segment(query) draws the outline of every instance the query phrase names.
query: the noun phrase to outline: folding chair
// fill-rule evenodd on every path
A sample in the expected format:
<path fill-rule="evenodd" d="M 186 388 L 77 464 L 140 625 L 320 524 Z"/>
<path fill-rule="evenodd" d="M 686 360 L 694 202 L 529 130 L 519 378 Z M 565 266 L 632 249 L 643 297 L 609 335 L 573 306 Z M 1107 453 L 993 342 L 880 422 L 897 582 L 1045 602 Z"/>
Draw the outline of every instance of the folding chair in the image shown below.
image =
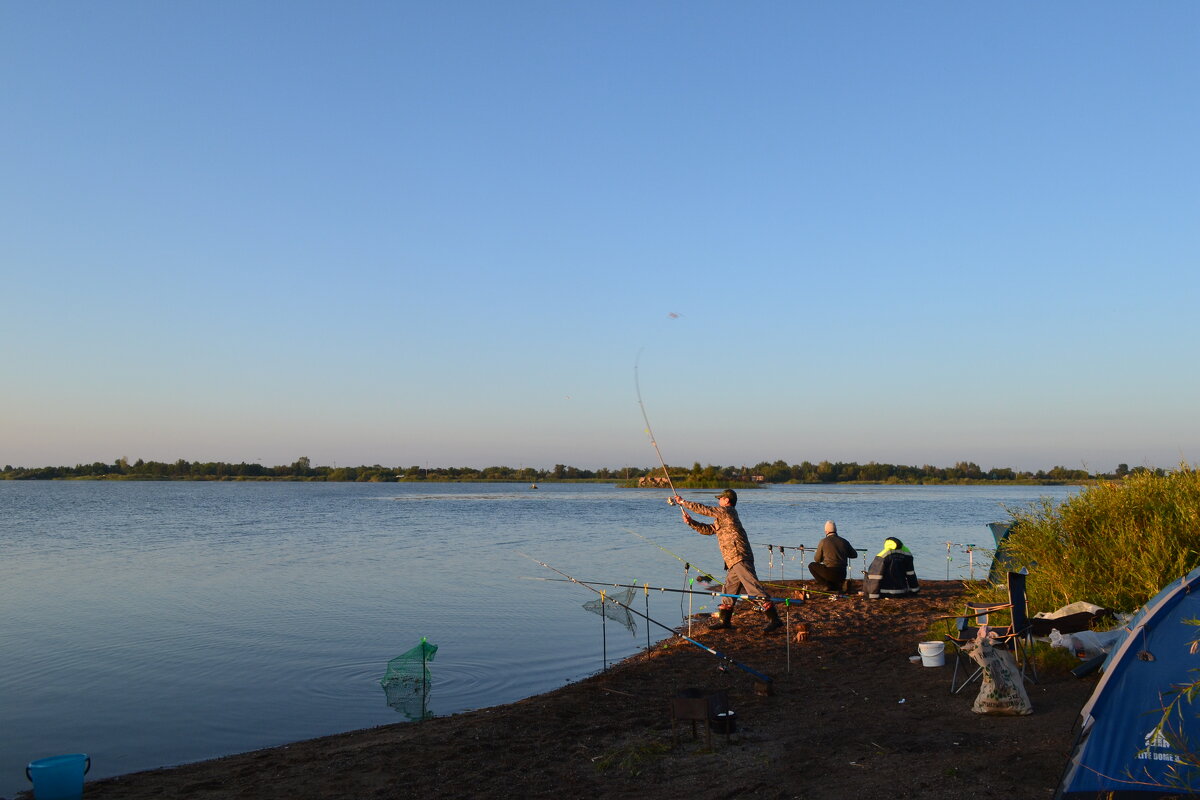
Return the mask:
<path fill-rule="evenodd" d="M 1033 641 L 1032 626 L 1027 609 L 1025 588 L 1027 575 L 1023 573 L 1008 572 L 1007 579 L 1009 602 L 1000 604 L 967 603 L 966 611 L 956 617 L 943 617 L 938 619 L 955 619 L 954 631 L 945 636 L 946 641 L 955 644 L 955 668 L 952 676 L 951 693 L 956 694 L 982 675 L 982 669 L 961 652 L 964 645 L 977 637 L 981 627 L 988 625 L 989 615 L 999 611 L 1009 611 L 1010 624 L 1006 626 L 989 626 L 988 633 L 994 647 L 1011 651 L 1019 664 L 1022 678 L 1038 683 L 1037 669 L 1033 659 Z M 965 678 L 959 684 L 958 677 L 961 668 Z"/>

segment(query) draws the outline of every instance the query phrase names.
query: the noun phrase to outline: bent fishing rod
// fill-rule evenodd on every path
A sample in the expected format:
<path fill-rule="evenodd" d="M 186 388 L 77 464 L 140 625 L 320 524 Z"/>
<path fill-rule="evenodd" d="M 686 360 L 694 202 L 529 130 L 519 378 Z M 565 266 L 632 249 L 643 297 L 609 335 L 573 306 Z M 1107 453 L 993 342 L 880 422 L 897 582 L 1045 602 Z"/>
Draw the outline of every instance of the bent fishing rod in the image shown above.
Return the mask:
<path fill-rule="evenodd" d="M 560 575 L 568 581 L 579 585 L 599 595 L 608 602 L 621 606 L 629 612 L 638 616 L 653 624 L 658 626 L 718 658 L 729 663 L 753 676 L 758 680 L 767 684 L 773 684 L 772 678 L 696 640 L 677 632 L 670 627 L 640 612 L 628 605 L 610 597 L 599 589 L 578 580 L 564 572 L 524 553 L 519 554 Z"/>
<path fill-rule="evenodd" d="M 641 350 L 635 360 L 635 385 L 639 406 L 646 425 L 646 432 L 657 455 L 673 497 L 678 495 L 670 476 L 669 471 L 658 446 L 654 435 L 652 431 L 640 390 L 640 384 L 638 376 L 638 361 L 640 360 Z"/>

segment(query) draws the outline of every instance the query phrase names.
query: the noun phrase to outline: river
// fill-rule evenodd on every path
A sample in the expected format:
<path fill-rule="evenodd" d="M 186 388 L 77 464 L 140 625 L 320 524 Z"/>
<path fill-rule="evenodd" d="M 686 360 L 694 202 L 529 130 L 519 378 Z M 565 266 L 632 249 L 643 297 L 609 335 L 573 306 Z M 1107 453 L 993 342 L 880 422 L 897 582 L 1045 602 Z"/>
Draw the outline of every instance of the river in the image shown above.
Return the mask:
<path fill-rule="evenodd" d="M 379 682 L 388 661 L 426 639 L 437 646 L 426 709 L 437 716 L 513 701 L 586 676 L 647 645 L 647 623 L 637 618 L 633 632 L 582 608 L 596 596 L 535 563 L 529 556 L 581 579 L 682 588 L 685 568 L 668 550 L 719 576 L 722 564 L 714 541 L 688 530 L 662 491 L 621 489 L 605 484 L 505 484 L 0 481 L 0 797 L 27 787 L 24 764 L 47 755 L 86 751 L 92 758 L 91 778 L 186 762 L 408 719 L 388 704 Z M 961 544 L 991 545 L 987 524 L 1044 496 L 1058 501 L 1076 491 L 1070 487 L 775 486 L 742 492 L 738 510 L 751 536 L 761 577 L 808 578 L 800 554 L 765 545 L 815 546 L 829 517 L 849 541 L 873 554 L 887 535 L 898 536 L 913 550 L 920 578 L 969 577 L 972 564 Z M 652 592 L 649 616 L 673 627 L 687 611 L 711 610 L 711 598 Z M 983 577 L 989 558 L 976 551 L 973 574 Z M 711 503 L 713 492 L 685 491 L 686 498 Z M 650 625 L 651 642 L 666 633 Z"/>

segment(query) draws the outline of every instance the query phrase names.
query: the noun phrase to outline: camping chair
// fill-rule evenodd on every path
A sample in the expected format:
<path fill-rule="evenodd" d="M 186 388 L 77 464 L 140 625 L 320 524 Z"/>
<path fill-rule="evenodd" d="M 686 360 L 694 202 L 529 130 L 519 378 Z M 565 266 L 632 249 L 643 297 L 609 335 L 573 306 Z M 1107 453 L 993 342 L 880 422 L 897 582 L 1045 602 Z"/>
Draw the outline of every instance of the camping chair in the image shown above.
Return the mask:
<path fill-rule="evenodd" d="M 967 603 L 966 612 L 956 617 L 943 617 L 938 619 L 955 619 L 953 631 L 945 636 L 945 640 L 955 645 L 955 668 L 952 676 L 951 693 L 956 694 L 982 675 L 982 668 L 975 665 L 962 651 L 963 646 L 977 637 L 981 627 L 988 624 L 989 614 L 1000 611 L 1009 611 L 1011 620 L 1009 626 L 989 627 L 989 633 L 994 647 L 1011 651 L 1020 665 L 1022 678 L 1029 678 L 1035 683 L 1039 682 L 1032 655 L 1033 651 L 1032 625 L 1027 611 L 1025 587 L 1027 575 L 1023 573 L 1008 572 L 1007 579 L 1009 602 L 1000 604 Z M 964 675 L 962 682 L 957 682 L 960 668 Z"/>

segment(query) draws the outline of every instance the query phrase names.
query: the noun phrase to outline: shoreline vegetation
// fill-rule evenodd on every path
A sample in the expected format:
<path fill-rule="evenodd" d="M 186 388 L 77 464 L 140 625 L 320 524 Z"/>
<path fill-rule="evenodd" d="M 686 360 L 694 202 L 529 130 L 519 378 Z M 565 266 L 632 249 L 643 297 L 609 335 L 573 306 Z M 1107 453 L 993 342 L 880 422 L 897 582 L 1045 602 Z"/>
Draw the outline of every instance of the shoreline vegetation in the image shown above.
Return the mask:
<path fill-rule="evenodd" d="M 291 481 L 342 482 L 460 482 L 537 483 L 570 482 L 611 483 L 623 488 L 647 488 L 647 484 L 662 480 L 661 467 L 634 467 L 587 469 L 558 464 L 551 469 L 499 466 L 475 467 L 386 467 L 378 464 L 347 467 L 314 465 L 304 456 L 289 465 L 267 466 L 258 463 L 194 462 L 181 459 L 171 463 L 120 458 L 113 462 L 39 467 L 4 466 L 0 480 Z M 780 460 L 739 467 L 692 464 L 692 468 L 667 466 L 673 483 L 680 489 L 721 488 L 752 488 L 775 484 L 984 485 L 1065 485 L 1117 480 L 1140 474 L 1165 475 L 1161 468 L 1119 466 L 1111 472 L 1099 472 L 1055 466 L 1047 470 L 1019 471 L 1009 467 L 994 467 L 985 471 L 973 462 L 959 462 L 952 467 L 920 466 L 827 461 L 792 464 Z"/>
<path fill-rule="evenodd" d="M 1100 482 L 1057 504 L 1045 499 L 1024 508 L 1010 508 L 1012 527 L 998 555 L 1014 567 L 1030 566 L 1027 596 L 1031 608 L 1048 611 L 1081 599 L 1118 612 L 1134 612 L 1167 585 L 1200 565 L 1200 551 L 1196 546 L 1200 512 L 1200 469 L 1183 464 L 1162 476 L 1145 472 L 1130 474 L 1125 480 Z M 1002 587 L 982 585 L 976 595 L 991 603 L 1006 595 Z"/>

